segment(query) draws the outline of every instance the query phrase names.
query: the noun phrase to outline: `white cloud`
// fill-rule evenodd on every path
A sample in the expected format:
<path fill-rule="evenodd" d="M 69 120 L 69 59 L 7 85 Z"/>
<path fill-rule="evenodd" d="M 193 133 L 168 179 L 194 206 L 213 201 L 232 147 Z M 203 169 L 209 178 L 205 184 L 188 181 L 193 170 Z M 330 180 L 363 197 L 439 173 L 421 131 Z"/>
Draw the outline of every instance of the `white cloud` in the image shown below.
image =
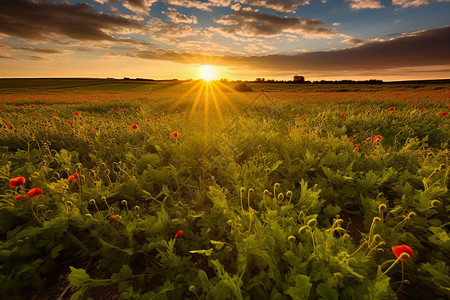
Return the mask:
<path fill-rule="evenodd" d="M 197 24 L 198 22 L 197 17 L 195 16 L 189 17 L 185 15 L 180 13 L 174 8 L 168 8 L 168 10 L 167 12 L 163 12 L 168 18 L 172 23 L 176 23 L 176 24 L 180 23 L 193 24 Z"/>
<path fill-rule="evenodd" d="M 377 9 L 385 7 L 381 4 L 380 0 L 345 0 L 351 2 L 350 7 L 355 10 L 368 9 Z M 396 0 L 392 0 L 394 1 Z"/>
<path fill-rule="evenodd" d="M 392 0 L 392 4 L 398 6 L 400 6 L 404 8 L 411 7 L 416 7 L 429 4 L 429 0 Z"/>
<path fill-rule="evenodd" d="M 231 4 L 232 0 L 210 0 L 209 2 L 214 6 L 225 7 L 229 6 Z"/>
<path fill-rule="evenodd" d="M 179 6 L 189 8 L 196 8 L 203 11 L 211 11 L 211 3 L 207 2 L 203 2 L 196 0 L 165 0 L 161 2 L 164 2 L 170 5 Z"/>

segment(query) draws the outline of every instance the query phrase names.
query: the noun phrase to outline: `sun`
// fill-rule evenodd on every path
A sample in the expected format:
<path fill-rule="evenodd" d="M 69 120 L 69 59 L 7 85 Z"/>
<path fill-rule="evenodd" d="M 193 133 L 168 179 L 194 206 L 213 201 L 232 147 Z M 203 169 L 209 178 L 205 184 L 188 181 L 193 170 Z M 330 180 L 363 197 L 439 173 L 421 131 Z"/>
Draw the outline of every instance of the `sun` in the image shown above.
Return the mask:
<path fill-rule="evenodd" d="M 200 74 L 200 78 L 206 81 L 211 81 L 216 79 L 216 76 L 217 74 L 215 69 L 214 66 L 208 65 L 202 65 L 199 72 Z"/>

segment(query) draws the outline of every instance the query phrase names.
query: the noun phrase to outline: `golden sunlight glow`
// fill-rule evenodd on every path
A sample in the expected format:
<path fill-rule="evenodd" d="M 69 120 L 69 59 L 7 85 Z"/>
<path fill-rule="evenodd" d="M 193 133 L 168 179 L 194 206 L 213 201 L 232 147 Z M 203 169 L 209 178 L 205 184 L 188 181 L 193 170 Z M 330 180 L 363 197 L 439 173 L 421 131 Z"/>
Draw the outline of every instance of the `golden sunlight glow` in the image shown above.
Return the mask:
<path fill-rule="evenodd" d="M 200 78 L 206 81 L 211 81 L 216 79 L 217 73 L 215 68 L 213 67 L 215 66 L 207 65 L 202 65 L 199 72 L 200 74 Z"/>

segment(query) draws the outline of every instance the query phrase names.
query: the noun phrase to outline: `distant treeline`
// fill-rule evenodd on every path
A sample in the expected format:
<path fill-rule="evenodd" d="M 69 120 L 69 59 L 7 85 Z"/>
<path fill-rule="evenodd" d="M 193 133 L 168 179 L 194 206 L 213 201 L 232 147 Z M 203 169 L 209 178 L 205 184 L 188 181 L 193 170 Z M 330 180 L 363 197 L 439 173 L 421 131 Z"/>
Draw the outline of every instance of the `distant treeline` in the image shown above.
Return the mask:
<path fill-rule="evenodd" d="M 373 79 L 361 81 L 347 80 L 337 80 L 331 81 L 327 80 L 313 81 L 309 81 L 287 80 L 275 80 L 271 79 L 257 78 L 256 80 L 252 81 L 247 81 L 245 82 L 254 83 L 285 83 L 306 84 L 310 83 L 317 84 L 379 84 L 384 82 L 381 80 Z"/>

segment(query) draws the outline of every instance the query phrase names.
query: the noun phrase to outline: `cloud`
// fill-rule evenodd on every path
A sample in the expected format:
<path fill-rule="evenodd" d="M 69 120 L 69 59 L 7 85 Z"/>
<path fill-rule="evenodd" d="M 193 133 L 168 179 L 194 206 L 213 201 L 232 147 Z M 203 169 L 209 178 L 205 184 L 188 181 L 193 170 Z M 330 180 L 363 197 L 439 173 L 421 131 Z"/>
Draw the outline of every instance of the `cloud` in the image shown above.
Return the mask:
<path fill-rule="evenodd" d="M 368 39 L 350 38 L 350 37 L 345 39 L 341 42 L 351 45 L 360 45 L 373 42 L 381 42 L 385 40 L 377 38 L 372 39 Z"/>
<path fill-rule="evenodd" d="M 71 4 L 65 1 L 61 3 L 56 3 L 45 1 L 21 0 L 16 0 L 12 1 L 0 1 L 0 33 L 27 39 L 36 40 L 49 40 L 57 36 L 70 38 L 74 40 L 89 41 L 127 41 L 115 37 L 108 32 L 116 32 L 126 30 L 143 30 L 144 26 L 138 22 L 119 16 L 115 16 L 103 13 L 97 13 L 91 6 L 82 3 L 76 4 Z"/>
<path fill-rule="evenodd" d="M 168 18 L 172 23 L 178 23 L 197 24 L 198 22 L 196 16 L 188 17 L 185 15 L 180 13 L 174 8 L 169 7 L 167 12 L 164 12 Z"/>
<path fill-rule="evenodd" d="M 170 5 L 186 7 L 187 8 L 196 8 L 203 11 L 211 11 L 211 3 L 207 2 L 203 2 L 198 0 L 164 0 L 160 2 L 164 2 Z"/>
<path fill-rule="evenodd" d="M 294 13 L 300 6 L 307 5 L 310 3 L 309 0 L 244 0 L 242 1 L 238 1 L 238 3 L 243 4 L 245 4 L 253 6 L 257 6 L 271 9 L 280 12 L 290 13 Z"/>
<path fill-rule="evenodd" d="M 326 22 L 314 19 L 294 17 L 291 18 L 287 17 L 282 18 L 274 15 L 270 15 L 249 11 L 241 10 L 230 15 L 221 16 L 223 17 L 215 22 L 228 27 L 219 29 L 228 34 L 238 34 L 244 36 L 272 36 L 284 33 L 290 33 L 299 34 L 308 38 L 315 38 L 319 37 L 326 38 L 330 38 L 338 36 L 340 34 L 333 28 L 322 27 Z"/>
<path fill-rule="evenodd" d="M 232 0 L 211 0 L 209 1 L 212 5 L 213 6 L 223 7 L 227 7 L 231 4 Z"/>
<path fill-rule="evenodd" d="M 355 10 L 368 9 L 375 9 L 384 8 L 384 5 L 381 4 L 380 0 L 345 0 L 351 2 L 350 7 Z M 394 1 L 396 0 L 392 0 Z"/>
<path fill-rule="evenodd" d="M 159 0 L 126 0 L 122 1 L 118 0 L 110 0 L 113 2 L 123 2 L 122 6 L 136 13 L 141 14 L 148 15 L 152 5 Z"/>
<path fill-rule="evenodd" d="M 49 60 L 48 58 L 40 56 L 32 55 L 34 56 L 29 56 L 28 59 L 35 60 L 40 60 L 45 61 Z"/>
<path fill-rule="evenodd" d="M 428 5 L 430 1 L 428 0 L 392 0 L 392 4 L 398 6 L 400 6 L 404 8 L 411 7 L 416 7 L 424 5 Z"/>
<path fill-rule="evenodd" d="M 199 32 L 188 25 L 184 24 L 170 23 L 166 23 L 161 20 L 157 18 L 152 17 L 148 22 L 149 27 L 152 28 L 152 38 L 158 40 L 168 43 L 178 42 L 178 38 L 193 36 Z"/>
<path fill-rule="evenodd" d="M 47 54 L 66 54 L 71 53 L 71 51 L 58 49 L 41 48 L 33 47 L 12 47 L 10 48 L 14 50 L 27 51 L 40 53 Z"/>
<path fill-rule="evenodd" d="M 371 42 L 352 48 L 330 51 L 311 52 L 288 55 L 275 54 L 260 56 L 209 56 L 171 51 L 149 52 L 142 52 L 126 55 L 137 57 L 160 60 L 166 60 L 184 63 L 201 63 L 205 61 L 212 61 L 217 65 L 229 66 L 244 69 L 264 69 L 276 71 L 289 71 L 296 72 L 311 71 L 334 72 L 357 72 L 365 71 L 370 72 L 376 70 L 424 66 L 441 66 L 450 65 L 450 38 L 450 26 L 440 28 L 421 31 L 404 36 L 385 41 Z"/>

